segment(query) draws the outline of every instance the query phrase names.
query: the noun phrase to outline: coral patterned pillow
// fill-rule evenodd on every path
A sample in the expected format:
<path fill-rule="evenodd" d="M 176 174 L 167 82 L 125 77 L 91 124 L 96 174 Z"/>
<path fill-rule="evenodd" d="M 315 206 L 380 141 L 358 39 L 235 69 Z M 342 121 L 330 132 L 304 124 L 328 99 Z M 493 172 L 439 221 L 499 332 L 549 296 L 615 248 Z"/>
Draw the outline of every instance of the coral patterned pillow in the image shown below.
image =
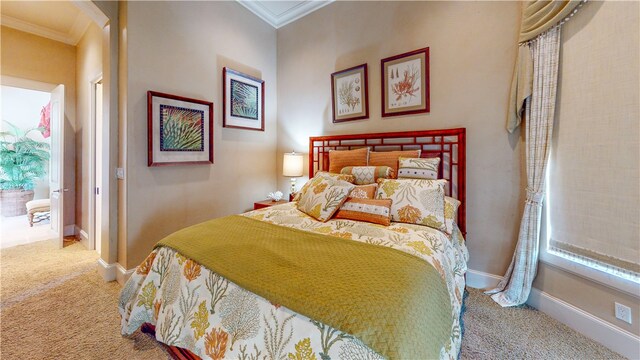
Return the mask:
<path fill-rule="evenodd" d="M 394 170 L 387 166 L 348 166 L 341 169 L 341 174 L 348 174 L 354 176 L 354 183 L 357 185 L 363 185 L 376 183 L 378 178 L 395 178 L 395 174 Z"/>
<path fill-rule="evenodd" d="M 368 199 L 374 199 L 376 194 L 376 192 L 378 185 L 376 184 L 369 184 L 367 185 L 359 185 L 354 188 L 349 195 L 349 198 Z"/>
<path fill-rule="evenodd" d="M 430 179 L 438 179 L 438 167 L 440 163 L 440 157 L 432 158 L 408 158 L 400 157 L 399 159 L 398 178 Z"/>
<path fill-rule="evenodd" d="M 324 222 L 330 219 L 344 202 L 355 185 L 349 183 L 345 181 L 321 177 L 315 177 L 308 182 L 308 186 L 301 192 L 300 197 L 297 203 L 297 209 L 318 220 Z"/>
<path fill-rule="evenodd" d="M 445 203 L 444 196 L 444 188 L 447 181 L 443 180 L 403 179 L 382 179 L 378 181 L 379 186 L 376 199 L 392 199 L 391 214 L 393 221 L 415 224 L 425 225 L 441 231 L 446 231 L 444 212 Z"/>
<path fill-rule="evenodd" d="M 336 219 L 347 219 L 374 223 L 387 226 L 390 225 L 391 217 L 390 209 L 393 201 L 389 199 L 378 200 L 370 199 L 365 199 L 349 198 L 339 209 L 335 216 Z"/>
<path fill-rule="evenodd" d="M 317 172 L 315 176 L 316 178 L 319 177 L 330 178 L 336 180 L 341 180 L 346 181 L 350 183 L 354 183 L 355 177 L 351 175 L 341 174 L 333 174 L 326 172 Z M 295 194 L 293 201 L 299 201 L 301 195 L 306 189 L 309 185 L 313 179 L 309 179 L 303 186 L 300 191 Z"/>
<path fill-rule="evenodd" d="M 445 232 L 449 235 L 453 233 L 454 227 L 455 222 L 457 218 L 457 210 L 461 203 L 460 201 L 451 197 L 445 196 L 445 205 L 444 209 L 445 223 L 446 228 Z"/>
<path fill-rule="evenodd" d="M 350 166 L 366 166 L 368 161 L 369 147 L 352 150 L 329 150 L 329 173 L 339 173 L 343 167 Z"/>

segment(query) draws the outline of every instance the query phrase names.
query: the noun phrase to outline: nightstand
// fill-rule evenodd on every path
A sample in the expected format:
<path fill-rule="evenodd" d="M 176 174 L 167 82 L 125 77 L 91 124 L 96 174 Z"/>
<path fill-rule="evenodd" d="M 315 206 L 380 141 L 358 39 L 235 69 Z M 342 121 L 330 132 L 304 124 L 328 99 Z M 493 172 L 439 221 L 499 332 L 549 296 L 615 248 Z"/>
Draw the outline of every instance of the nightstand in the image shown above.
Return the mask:
<path fill-rule="evenodd" d="M 258 210 L 259 209 L 281 204 L 288 203 L 288 201 L 284 200 L 277 201 L 273 201 L 269 199 L 257 202 L 254 203 L 254 210 Z"/>

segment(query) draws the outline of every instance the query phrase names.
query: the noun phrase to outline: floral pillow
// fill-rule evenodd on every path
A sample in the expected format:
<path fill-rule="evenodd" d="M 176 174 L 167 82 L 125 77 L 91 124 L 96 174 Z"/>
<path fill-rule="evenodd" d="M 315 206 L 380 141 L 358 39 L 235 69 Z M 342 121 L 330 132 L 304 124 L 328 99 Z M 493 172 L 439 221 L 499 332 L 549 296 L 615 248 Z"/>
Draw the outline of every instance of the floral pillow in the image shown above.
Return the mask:
<path fill-rule="evenodd" d="M 445 205 L 444 210 L 445 224 L 446 228 L 445 232 L 450 235 L 453 233 L 454 227 L 455 222 L 457 217 L 457 210 L 461 203 L 460 201 L 449 196 L 445 196 Z"/>
<path fill-rule="evenodd" d="M 395 173 L 393 169 L 387 166 L 348 166 L 341 169 L 341 174 L 347 174 L 355 176 L 354 183 L 358 185 L 363 185 L 376 183 L 378 178 L 395 178 Z"/>
<path fill-rule="evenodd" d="M 407 223 L 425 225 L 441 231 L 446 231 L 445 218 L 445 209 L 444 190 L 447 180 L 406 179 L 382 179 L 377 181 L 379 185 L 376 197 L 378 199 L 392 199 L 391 215 L 393 221 Z"/>
<path fill-rule="evenodd" d="M 398 178 L 430 179 L 438 179 L 438 169 L 440 162 L 440 157 L 432 158 L 408 158 L 400 157 L 399 159 Z"/>
<path fill-rule="evenodd" d="M 356 186 L 348 182 L 331 178 L 319 177 L 316 176 L 305 185 L 305 187 L 300 193 L 300 197 L 297 203 L 297 209 L 318 220 L 324 222 L 330 219 L 345 201 L 351 191 Z"/>

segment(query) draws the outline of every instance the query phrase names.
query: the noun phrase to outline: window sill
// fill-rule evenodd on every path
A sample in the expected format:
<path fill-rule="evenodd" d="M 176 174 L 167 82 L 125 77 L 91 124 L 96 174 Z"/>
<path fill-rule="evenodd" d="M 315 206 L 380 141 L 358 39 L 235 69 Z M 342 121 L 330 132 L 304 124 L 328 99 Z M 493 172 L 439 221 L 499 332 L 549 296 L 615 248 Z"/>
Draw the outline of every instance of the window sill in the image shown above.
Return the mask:
<path fill-rule="evenodd" d="M 540 261 L 559 268 L 579 276 L 599 283 L 603 285 L 625 293 L 640 299 L 640 283 L 612 274 L 570 259 L 562 254 L 551 251 L 547 251 L 546 246 L 542 245 L 540 251 Z"/>

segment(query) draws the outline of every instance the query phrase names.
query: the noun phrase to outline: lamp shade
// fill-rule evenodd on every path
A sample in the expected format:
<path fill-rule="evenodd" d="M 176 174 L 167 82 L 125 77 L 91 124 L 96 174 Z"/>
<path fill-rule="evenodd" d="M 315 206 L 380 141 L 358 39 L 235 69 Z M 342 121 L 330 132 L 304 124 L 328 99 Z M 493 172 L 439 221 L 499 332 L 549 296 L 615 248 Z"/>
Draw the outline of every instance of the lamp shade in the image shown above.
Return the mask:
<path fill-rule="evenodd" d="M 299 177 L 303 175 L 303 155 L 294 152 L 290 153 L 285 153 L 283 163 L 283 176 L 292 177 Z"/>

